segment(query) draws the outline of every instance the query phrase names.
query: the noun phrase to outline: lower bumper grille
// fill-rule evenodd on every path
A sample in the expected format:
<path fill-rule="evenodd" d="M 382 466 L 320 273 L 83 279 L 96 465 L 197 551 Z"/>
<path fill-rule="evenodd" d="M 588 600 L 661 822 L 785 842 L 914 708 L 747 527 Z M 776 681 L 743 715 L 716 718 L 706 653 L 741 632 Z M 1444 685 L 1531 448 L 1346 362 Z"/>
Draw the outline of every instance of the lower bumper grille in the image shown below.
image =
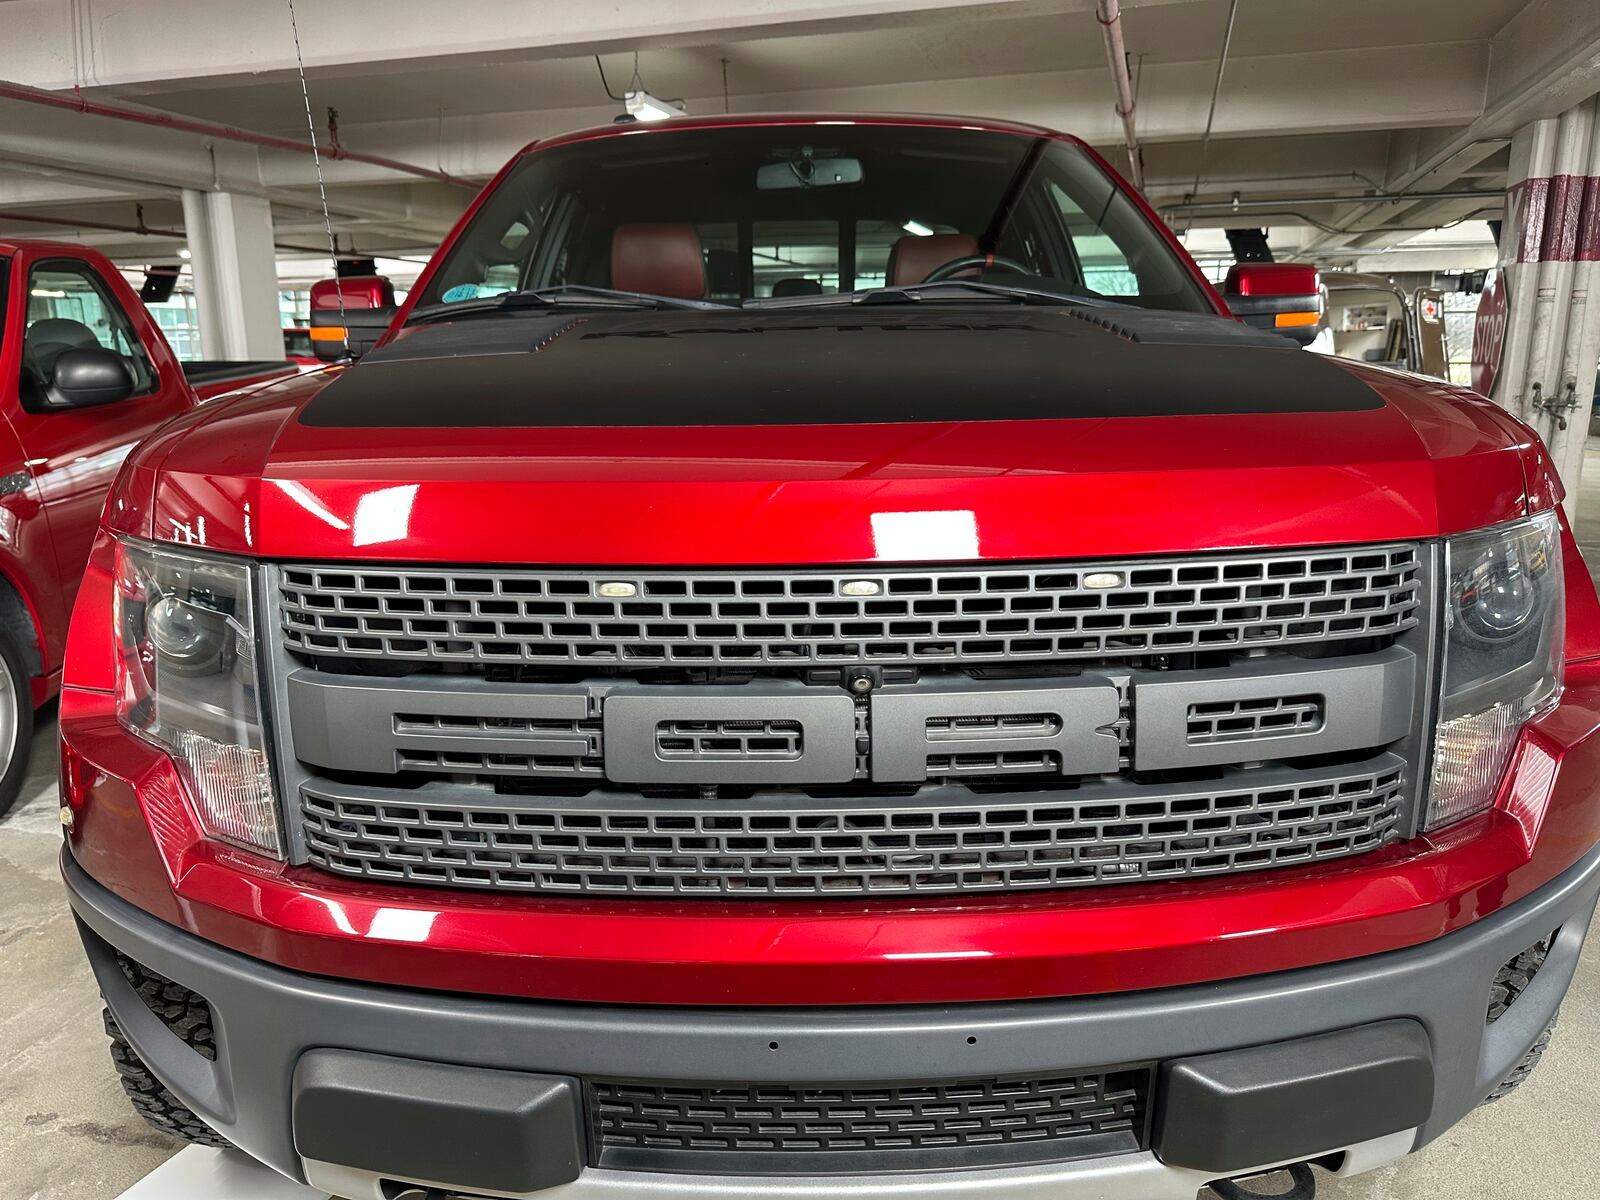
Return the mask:
<path fill-rule="evenodd" d="M 601 1166 L 621 1169 L 739 1174 L 837 1173 L 988 1166 L 1057 1161 L 1139 1150 L 1145 1148 L 1150 1074 L 1148 1067 L 1124 1071 L 1028 1079 L 980 1080 L 892 1085 L 691 1084 L 591 1081 L 586 1089 L 594 1160 Z"/>
<path fill-rule="evenodd" d="M 389 882 L 554 893 L 737 895 L 834 895 L 1044 889 L 1215 874 L 1322 860 L 1366 852 L 1397 836 L 1405 808 L 1404 761 L 1387 753 L 1359 764 L 1304 770 L 1282 767 L 1228 772 L 1221 781 L 1184 785 L 1094 781 L 1068 791 L 979 793 L 954 785 L 926 787 L 905 800 L 800 799 L 784 793 L 737 802 L 666 802 L 608 792 L 574 798 L 473 795 L 436 784 L 408 790 L 307 781 L 301 791 L 303 825 L 309 861 L 338 874 Z"/>

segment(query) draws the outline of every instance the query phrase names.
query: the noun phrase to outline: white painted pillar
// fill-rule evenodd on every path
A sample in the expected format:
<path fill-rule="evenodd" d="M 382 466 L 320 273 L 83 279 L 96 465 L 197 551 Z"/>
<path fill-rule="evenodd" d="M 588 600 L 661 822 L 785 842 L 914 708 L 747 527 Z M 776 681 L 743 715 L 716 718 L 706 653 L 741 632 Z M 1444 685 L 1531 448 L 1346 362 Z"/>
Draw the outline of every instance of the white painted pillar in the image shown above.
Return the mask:
<path fill-rule="evenodd" d="M 1545 439 L 1568 493 L 1569 516 L 1575 507 L 1600 351 L 1600 296 L 1590 299 L 1600 280 L 1600 96 L 1553 118 L 1537 121 L 1519 130 L 1513 141 L 1499 260 L 1500 284 L 1506 295 L 1506 320 L 1499 367 L 1490 396 L 1511 412 L 1532 424 Z"/>
<path fill-rule="evenodd" d="M 183 198 L 185 228 L 195 289 L 202 349 L 207 358 L 229 360 L 282 359 L 284 351 L 278 308 L 276 266 L 270 205 L 265 199 L 241 194 L 184 189 Z"/>

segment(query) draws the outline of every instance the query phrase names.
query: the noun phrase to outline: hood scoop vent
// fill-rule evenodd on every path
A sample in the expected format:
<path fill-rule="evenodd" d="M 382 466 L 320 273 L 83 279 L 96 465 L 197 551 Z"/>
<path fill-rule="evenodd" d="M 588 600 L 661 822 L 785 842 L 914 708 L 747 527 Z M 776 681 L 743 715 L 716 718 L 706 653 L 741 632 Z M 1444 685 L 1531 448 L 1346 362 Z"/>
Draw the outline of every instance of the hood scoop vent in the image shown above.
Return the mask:
<path fill-rule="evenodd" d="M 1299 346 L 1280 335 L 1263 330 L 1257 330 L 1228 319 L 1210 315 L 1127 308 L 1070 308 L 1065 314 L 1137 344 L 1183 346 L 1254 347 L 1264 349 L 1297 350 Z"/>

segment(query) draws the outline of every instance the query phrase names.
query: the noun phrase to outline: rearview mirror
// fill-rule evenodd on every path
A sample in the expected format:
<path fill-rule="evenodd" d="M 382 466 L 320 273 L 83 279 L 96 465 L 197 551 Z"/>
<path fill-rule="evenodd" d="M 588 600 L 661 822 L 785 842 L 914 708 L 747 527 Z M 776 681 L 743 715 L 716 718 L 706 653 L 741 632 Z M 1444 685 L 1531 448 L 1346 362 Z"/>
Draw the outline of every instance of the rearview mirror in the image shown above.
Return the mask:
<path fill-rule="evenodd" d="M 63 409 L 99 406 L 123 400 L 133 393 L 136 383 L 134 371 L 125 357 L 109 349 L 96 347 L 71 349 L 62 352 L 56 359 L 51 379 L 44 390 L 50 407 Z"/>
<path fill-rule="evenodd" d="M 802 154 L 789 161 L 766 164 L 757 169 L 757 190 L 776 190 L 860 183 L 865 176 L 859 158 L 815 158 L 807 154 Z"/>
<path fill-rule="evenodd" d="M 332 362 L 359 358 L 371 349 L 387 329 L 397 310 L 393 286 L 387 278 L 380 276 L 364 276 L 321 280 L 311 286 L 309 338 L 319 361 Z"/>
<path fill-rule="evenodd" d="M 1251 262 L 1235 264 L 1230 270 L 1224 283 L 1224 298 L 1231 312 L 1247 325 L 1276 332 L 1302 345 L 1309 345 L 1323 328 L 1325 301 L 1318 268 L 1308 264 Z"/>

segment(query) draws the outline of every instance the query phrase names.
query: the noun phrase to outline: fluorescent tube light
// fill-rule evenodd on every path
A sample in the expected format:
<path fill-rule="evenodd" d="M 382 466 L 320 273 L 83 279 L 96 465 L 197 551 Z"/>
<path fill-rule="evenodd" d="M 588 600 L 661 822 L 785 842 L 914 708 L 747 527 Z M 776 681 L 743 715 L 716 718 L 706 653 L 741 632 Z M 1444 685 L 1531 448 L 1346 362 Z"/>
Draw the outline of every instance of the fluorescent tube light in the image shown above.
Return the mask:
<path fill-rule="evenodd" d="M 680 105 L 676 105 L 655 97 L 642 90 L 630 90 L 625 93 L 624 101 L 627 112 L 639 121 L 658 121 L 685 114 L 685 109 Z"/>

